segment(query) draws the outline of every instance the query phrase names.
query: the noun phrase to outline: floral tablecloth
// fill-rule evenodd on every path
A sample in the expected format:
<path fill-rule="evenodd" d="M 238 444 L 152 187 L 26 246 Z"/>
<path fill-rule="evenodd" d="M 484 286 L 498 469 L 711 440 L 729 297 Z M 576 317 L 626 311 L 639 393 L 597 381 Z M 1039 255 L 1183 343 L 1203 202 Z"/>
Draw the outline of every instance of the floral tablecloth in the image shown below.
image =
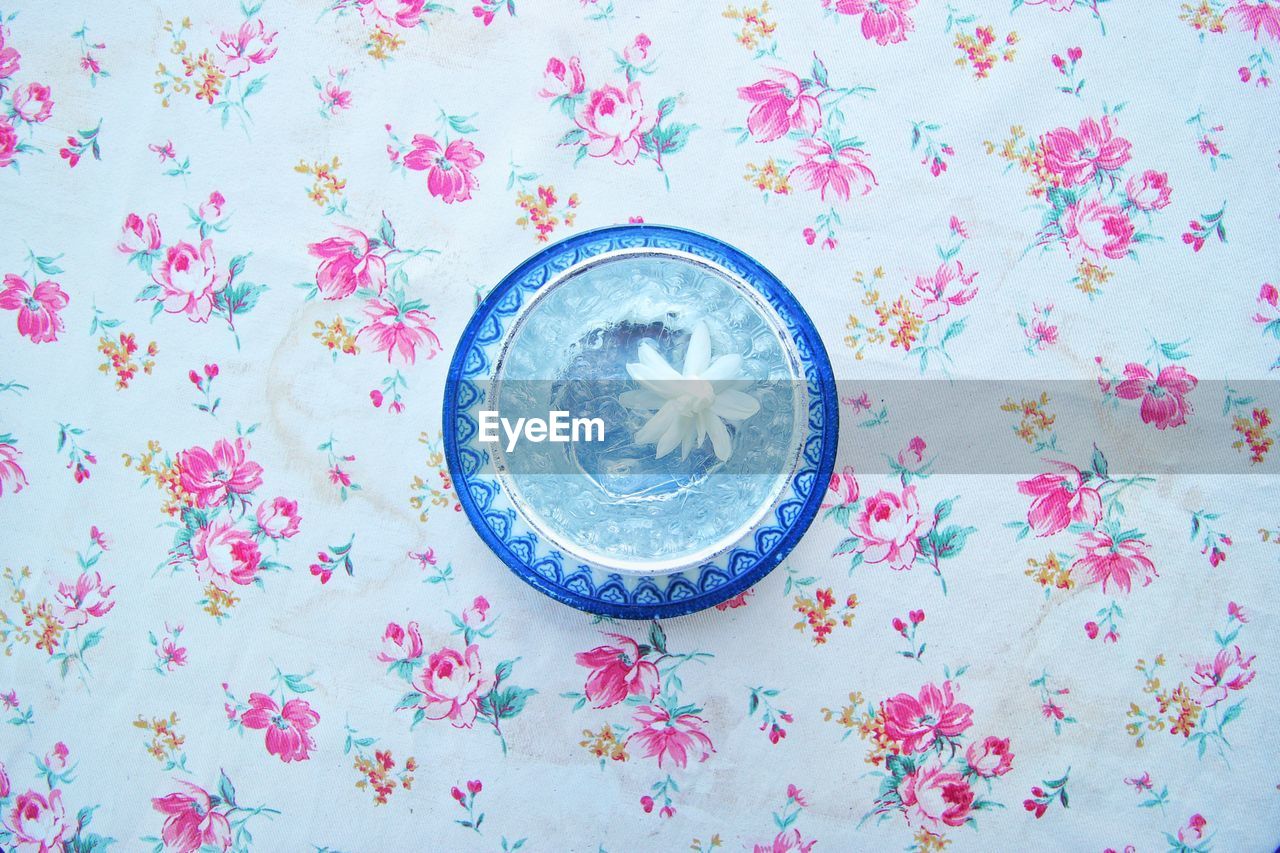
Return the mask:
<path fill-rule="evenodd" d="M 1280 5 L 1272 1 L 800 0 L 702 4 L 609 0 L 485 0 L 453 10 L 431 0 L 146 2 L 135 4 L 8 2 L 0 13 L 0 681 L 0 849 L 13 850 L 839 851 L 864 849 L 1273 850 L 1279 839 L 1276 413 L 1258 394 L 1207 392 L 1208 380 L 1258 381 L 1280 364 L 1276 53 Z M 461 513 L 442 457 L 440 412 L 446 364 L 478 297 L 540 245 L 589 228 L 637 220 L 693 227 L 744 248 L 787 282 L 820 328 L 842 386 L 842 428 L 889 461 L 875 472 L 838 462 L 824 511 L 787 561 L 751 591 L 703 614 L 651 624 L 596 619 L 539 596 L 488 553 Z M 856 389 L 860 380 L 1076 379 L 1147 447 L 1175 447 L 1191 427 L 1211 428 L 1234 453 L 1221 471 L 1144 476 L 1108 465 L 1123 448 L 1063 440 L 1052 394 L 1011 397 L 988 443 L 1026 455 L 1022 476 L 948 472 L 971 448 Z"/>

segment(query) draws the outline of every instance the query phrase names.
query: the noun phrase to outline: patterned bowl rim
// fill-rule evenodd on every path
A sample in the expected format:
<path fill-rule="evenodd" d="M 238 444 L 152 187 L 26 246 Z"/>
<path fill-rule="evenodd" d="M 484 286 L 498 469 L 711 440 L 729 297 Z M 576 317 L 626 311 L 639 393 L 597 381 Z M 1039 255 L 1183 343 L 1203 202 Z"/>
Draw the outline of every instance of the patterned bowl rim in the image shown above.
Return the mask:
<path fill-rule="evenodd" d="M 542 248 L 505 275 L 478 305 L 459 339 L 450 364 L 444 389 L 443 430 L 446 462 L 459 501 L 474 531 L 514 574 L 549 597 L 580 610 L 620 619 L 647 619 L 680 616 L 705 609 L 732 598 L 760 581 L 791 552 L 816 517 L 834 468 L 839 422 L 834 378 L 826 349 L 813 323 L 794 296 L 771 272 L 738 248 L 697 231 L 665 225 L 638 224 L 609 226 L 585 231 Z M 496 317 L 498 307 L 531 273 L 546 268 L 548 273 L 535 291 L 567 269 L 555 262 L 594 244 L 601 245 L 597 254 L 619 247 L 681 250 L 729 267 L 744 282 L 762 295 L 796 339 L 808 382 L 819 386 L 814 401 L 822 413 L 821 448 L 817 459 L 792 475 L 788 492 L 802 499 L 800 511 L 784 524 L 781 535 L 758 552 L 746 552 L 758 557 L 749 568 L 710 589 L 697 582 L 700 592 L 689 597 L 639 603 L 617 603 L 577 592 L 551 581 L 532 568 L 492 528 L 472 492 L 472 481 L 461 461 L 457 429 L 460 390 L 470 353 L 505 339 L 508 320 Z M 476 342 L 485 325 L 492 317 L 500 333 L 495 341 Z M 710 563 L 680 574 L 699 573 L 699 582 L 708 569 L 725 574 Z M 522 295 L 511 315 L 518 315 L 527 302 Z M 796 482 L 808 478 L 808 493 L 804 495 Z M 651 579 L 639 582 L 661 596 Z M 761 520 L 753 534 L 767 527 L 768 520 Z M 480 472 L 477 480 L 495 479 Z"/>

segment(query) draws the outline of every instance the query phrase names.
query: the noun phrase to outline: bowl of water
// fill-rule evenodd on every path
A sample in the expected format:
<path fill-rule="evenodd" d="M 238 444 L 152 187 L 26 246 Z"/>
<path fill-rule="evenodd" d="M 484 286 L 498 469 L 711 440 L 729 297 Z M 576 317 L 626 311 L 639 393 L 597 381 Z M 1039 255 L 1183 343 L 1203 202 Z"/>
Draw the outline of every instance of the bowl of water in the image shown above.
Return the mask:
<path fill-rule="evenodd" d="M 730 598 L 760 579 L 792 549 L 816 513 L 833 468 L 838 422 L 830 363 L 812 323 L 784 285 L 741 251 L 704 235 L 668 227 L 634 224 L 586 232 L 544 249 L 504 278 L 479 306 L 456 349 L 446 384 L 444 426 L 446 456 L 461 503 L 477 533 L 516 574 L 553 598 L 584 610 L 624 618 L 651 618 L 691 612 Z"/>

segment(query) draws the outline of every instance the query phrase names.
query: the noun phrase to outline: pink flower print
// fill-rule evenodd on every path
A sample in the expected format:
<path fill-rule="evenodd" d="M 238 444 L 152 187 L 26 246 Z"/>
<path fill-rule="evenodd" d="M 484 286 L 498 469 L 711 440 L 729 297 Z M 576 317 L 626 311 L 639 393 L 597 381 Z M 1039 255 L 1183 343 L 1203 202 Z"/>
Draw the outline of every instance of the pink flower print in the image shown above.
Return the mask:
<path fill-rule="evenodd" d="M 222 193 L 216 190 L 211 192 L 206 201 L 199 204 L 197 212 L 200 219 L 210 223 L 215 223 L 222 218 L 226 200 Z"/>
<path fill-rule="evenodd" d="M 335 113 L 349 108 L 352 104 L 352 92 L 342 88 L 334 79 L 325 83 L 319 95 L 321 102 L 330 113 Z"/>
<path fill-rule="evenodd" d="M 59 620 L 65 628 L 69 629 L 78 627 L 87 623 L 90 618 L 101 618 L 114 607 L 115 602 L 108 599 L 115 585 L 104 585 L 98 572 L 90 573 L 86 572 L 81 574 L 74 584 L 63 582 L 59 584 L 56 600 L 63 612 Z"/>
<path fill-rule="evenodd" d="M 1027 517 L 1027 523 L 1039 538 L 1058 533 L 1072 523 L 1083 523 L 1095 527 L 1102 519 L 1102 502 L 1098 490 L 1084 485 L 1082 471 L 1066 462 L 1054 462 L 1060 473 L 1045 473 L 1029 480 L 1018 482 L 1018 491 L 1033 498 Z"/>
<path fill-rule="evenodd" d="M 386 263 L 383 257 L 372 253 L 369 238 L 362 232 L 353 228 L 341 227 L 346 237 L 332 237 L 308 246 L 309 254 L 322 260 L 315 275 L 316 285 L 322 297 L 327 300 L 343 299 L 360 288 L 381 294 L 386 287 L 387 279 Z"/>
<path fill-rule="evenodd" d="M 605 635 L 615 641 L 618 645 L 602 645 L 585 652 L 575 654 L 575 662 L 592 670 L 585 684 L 584 691 L 587 698 L 596 709 L 611 707 L 621 702 L 629 696 L 641 696 L 648 700 L 654 699 L 659 691 L 659 674 L 655 664 L 644 659 L 636 642 L 627 636 L 612 633 Z"/>
<path fill-rule="evenodd" d="M 1244 657 L 1239 646 L 1235 646 L 1231 649 L 1222 649 L 1217 653 L 1212 661 L 1195 664 L 1192 681 L 1200 687 L 1199 703 L 1204 707 L 1211 707 L 1226 699 L 1230 691 L 1240 691 L 1252 681 L 1256 674 L 1251 668 L 1256 655 Z"/>
<path fill-rule="evenodd" d="M 1113 136 L 1111 116 L 1104 116 L 1100 122 L 1088 117 L 1081 122 L 1077 131 L 1064 127 L 1046 133 L 1042 139 L 1046 165 L 1051 172 L 1061 176 L 1066 187 L 1088 183 L 1100 171 L 1111 171 L 1119 168 L 1129 161 L 1131 144 L 1123 137 Z"/>
<path fill-rule="evenodd" d="M 406 168 L 417 171 L 427 171 L 427 188 L 433 197 L 439 197 L 446 203 L 469 200 L 479 181 L 471 172 L 484 161 L 484 155 L 470 142 L 464 139 L 456 139 L 443 148 L 434 138 L 417 133 L 413 138 L 411 151 L 404 155 L 403 162 Z"/>
<path fill-rule="evenodd" d="M 856 549 L 867 563 L 886 563 L 892 570 L 907 570 L 914 563 L 919 551 L 918 538 L 927 521 L 921 514 L 914 486 L 907 486 L 900 496 L 884 489 L 869 498 L 849 530 L 859 539 Z"/>
<path fill-rule="evenodd" d="M 446 647 L 430 655 L 425 666 L 416 675 L 413 684 L 421 695 L 417 707 L 423 710 L 426 718 L 434 720 L 448 719 L 455 728 L 471 728 L 478 714 L 480 701 L 494 688 L 494 676 L 484 672 L 477 645 L 471 644 L 462 652 Z"/>
<path fill-rule="evenodd" d="M 484 596 L 476 596 L 471 606 L 464 609 L 461 615 L 462 622 L 465 626 L 473 628 L 484 624 L 487 618 L 487 612 L 490 607 L 489 603 Z"/>
<path fill-rule="evenodd" d="M 128 214 L 122 227 L 121 241 L 117 245 L 117 249 L 121 252 L 127 254 L 149 253 L 159 250 L 162 244 L 162 238 L 156 214 L 148 214 L 145 222 L 138 214 Z"/>
<path fill-rule="evenodd" d="M 243 439 L 238 437 L 233 444 L 225 439 L 217 439 L 211 451 L 196 447 L 180 452 L 177 459 L 182 488 L 195 499 L 197 507 L 221 506 L 231 495 L 244 496 L 261 486 L 262 469 L 260 465 L 247 459 Z"/>
<path fill-rule="evenodd" d="M 1127 256 L 1136 229 L 1121 207 L 1106 204 L 1100 195 L 1093 195 L 1070 204 L 1063 212 L 1059 222 L 1064 243 L 1069 253 L 1075 256 L 1091 255 L 1095 260 L 1100 258 L 1119 259 Z"/>
<path fill-rule="evenodd" d="M 707 720 L 690 713 L 673 716 L 663 707 L 646 705 L 637 708 L 632 718 L 638 726 L 625 740 L 628 745 L 634 741 L 638 743 L 644 757 L 657 759 L 660 769 L 665 759 L 670 759 L 679 768 L 685 768 L 690 758 L 695 757 L 700 762 L 706 761 L 715 750 L 711 740 L 704 730 Z"/>
<path fill-rule="evenodd" d="M 793 828 L 789 831 L 785 830 L 779 832 L 770 844 L 757 844 L 753 846 L 753 853 L 810 853 L 817 842 L 813 840 L 805 840 L 798 829 Z"/>
<path fill-rule="evenodd" d="M 991 778 L 1002 776 L 1010 770 L 1014 756 L 1010 751 L 1010 740 L 989 736 L 982 741 L 971 743 L 966 752 L 966 760 L 970 768 L 980 777 Z"/>
<path fill-rule="evenodd" d="M 1249 623 L 1250 617 L 1245 608 L 1239 605 L 1235 601 L 1230 601 L 1227 610 L 1230 618 L 1236 619 L 1242 623 Z"/>
<path fill-rule="evenodd" d="M 8 34 L 6 28 L 0 25 L 0 79 L 6 79 L 12 77 L 20 68 L 20 54 L 18 50 L 6 45 Z"/>
<path fill-rule="evenodd" d="M 69 756 L 69 750 L 65 743 L 60 741 L 55 743 L 54 748 L 44 756 L 45 765 L 55 772 L 60 772 L 66 769 Z"/>
<path fill-rule="evenodd" d="M 265 64 L 275 56 L 277 48 L 271 46 L 278 33 L 274 31 L 268 33 L 262 20 L 246 21 L 234 32 L 223 32 L 216 48 L 224 55 L 220 66 L 228 77 L 237 77 L 249 71 L 253 65 Z"/>
<path fill-rule="evenodd" d="M 17 132 L 12 126 L 7 116 L 0 115 L 0 168 L 10 165 L 14 160 L 19 142 Z"/>
<path fill-rule="evenodd" d="M 1247 2 L 1247 0 L 1241 0 L 1228 9 L 1226 13 L 1237 17 L 1246 30 L 1252 30 L 1257 41 L 1263 32 L 1274 41 L 1280 42 L 1280 5 L 1269 0 L 1260 0 L 1260 2 Z"/>
<path fill-rule="evenodd" d="M 74 830 L 67 824 L 61 791 L 53 788 L 46 797 L 32 789 L 17 796 L 4 827 L 12 834 L 10 840 L 12 853 L 61 853 L 64 849 L 64 837 L 70 830 L 74 835 Z"/>
<path fill-rule="evenodd" d="M 652 43 L 648 36 L 642 33 L 635 37 L 631 45 L 623 49 L 622 54 L 623 60 L 631 65 L 635 65 L 643 62 L 648 59 L 648 49 L 651 47 Z"/>
<path fill-rule="evenodd" d="M 901 801 L 905 817 L 909 825 L 936 833 L 945 828 L 962 826 L 969 820 L 975 796 L 969 784 L 961 774 L 944 770 L 942 765 L 936 763 L 928 767 L 919 768 L 904 777 L 898 785 L 897 792 Z"/>
<path fill-rule="evenodd" d="M 978 273 L 965 273 L 962 263 L 957 261 L 954 270 L 949 263 L 942 264 L 933 276 L 918 277 L 912 292 L 918 303 L 918 311 L 926 322 L 932 322 L 946 315 L 952 307 L 966 304 L 976 296 L 978 288 L 971 286 Z M 954 282 L 959 282 L 960 287 L 950 294 L 946 293 L 948 288 Z"/>
<path fill-rule="evenodd" d="M 8 273 L 4 278 L 4 287 L 0 292 L 0 309 L 18 310 L 17 327 L 20 334 L 30 338 L 33 343 L 55 342 L 58 335 L 65 327 L 59 312 L 69 304 L 69 297 L 56 282 L 46 280 L 31 288 L 23 278 Z"/>
<path fill-rule="evenodd" d="M 1145 587 L 1158 575 L 1152 562 L 1146 555 L 1149 547 L 1142 539 L 1132 538 L 1117 541 L 1109 533 L 1094 531 L 1082 534 L 1077 546 L 1083 553 L 1072 565 L 1073 569 L 1078 567 L 1087 572 L 1092 582 L 1101 582 L 1104 594 L 1110 581 L 1126 593 L 1130 592 L 1134 579 L 1140 579 Z"/>
<path fill-rule="evenodd" d="M 364 22 L 376 25 L 380 22 L 392 22 L 406 29 L 417 27 L 421 22 L 426 10 L 427 0 L 356 0 Z"/>
<path fill-rule="evenodd" d="M 585 89 L 585 77 L 578 57 L 573 56 L 567 62 L 555 57 L 549 58 L 544 74 L 544 87 L 538 94 L 544 98 L 571 97 L 581 94 Z"/>
<path fill-rule="evenodd" d="M 930 683 L 921 688 L 918 698 L 907 693 L 902 693 L 884 702 L 885 730 L 889 737 L 900 743 L 905 754 L 911 754 L 928 750 L 938 738 L 949 738 L 957 736 L 972 725 L 972 708 L 954 699 L 950 681 L 945 681 L 941 689 Z"/>
<path fill-rule="evenodd" d="M 1203 816 L 1197 813 L 1192 815 L 1186 826 L 1178 830 L 1177 837 L 1179 842 L 1186 844 L 1203 840 L 1205 828 L 1208 822 Z"/>
<path fill-rule="evenodd" d="M 1137 209 L 1144 211 L 1151 211 L 1161 209 L 1169 205 L 1171 192 L 1168 183 L 1168 177 L 1166 173 L 1146 169 L 1140 176 L 1136 175 L 1130 178 L 1126 185 L 1126 193 L 1129 200 Z"/>
<path fill-rule="evenodd" d="M 874 172 L 866 165 L 867 155 L 862 149 L 847 146 L 835 151 L 827 141 L 815 138 L 802 140 L 797 147 L 797 154 L 804 160 L 791 169 L 787 176 L 797 175 L 805 181 L 807 189 L 820 191 L 820 198 L 825 199 L 825 193 L 829 188 L 839 198 L 847 201 L 854 189 L 861 189 L 860 195 L 865 195 L 877 184 Z"/>
<path fill-rule="evenodd" d="M 639 82 L 631 82 L 625 92 L 615 86 L 606 85 L 590 93 L 575 119 L 576 124 L 587 134 L 586 150 L 589 155 L 596 158 L 611 157 L 617 165 L 634 164 L 644 145 L 643 136 L 656 126 L 657 116 L 646 112 Z"/>
<path fill-rule="evenodd" d="M 3 762 L 0 762 L 0 800 L 7 799 L 11 791 L 10 785 L 10 781 Z M 13 701 L 12 706 L 16 708 L 17 704 L 16 694 L 11 692 L 9 696 L 13 697 Z"/>
<path fill-rule="evenodd" d="M 153 280 L 161 286 L 163 310 L 169 313 L 185 313 L 192 322 L 206 323 L 213 309 L 214 294 L 227 285 L 224 273 L 219 271 L 211 239 L 204 239 L 198 247 L 181 240 L 166 250 L 158 269 L 153 275 Z"/>
<path fill-rule="evenodd" d="M 0 442 L 0 498 L 4 495 L 6 485 L 10 485 L 11 493 L 19 493 L 27 484 L 27 479 L 24 471 L 17 461 L 22 452 L 9 443 Z"/>
<path fill-rule="evenodd" d="M 165 670 L 170 672 L 187 664 L 187 648 L 178 646 L 175 640 L 167 636 L 154 650 Z"/>
<path fill-rule="evenodd" d="M 1174 365 L 1165 366 L 1156 377 L 1142 364 L 1129 363 L 1124 368 L 1125 379 L 1115 386 L 1116 397 L 1128 400 L 1141 399 L 1140 411 L 1143 423 L 1154 424 L 1158 430 L 1185 425 L 1187 414 L 1193 411 L 1192 404 L 1184 398 L 1197 386 L 1198 380 L 1184 368 Z"/>
<path fill-rule="evenodd" d="M 838 506 L 851 506 L 857 502 L 860 494 L 860 488 L 852 467 L 847 465 L 837 473 L 833 473 L 829 482 L 828 491 L 836 494 L 828 496 L 829 502 L 822 504 L 823 508 Z"/>
<path fill-rule="evenodd" d="M 422 639 L 417 622 L 410 622 L 404 627 L 392 621 L 386 627 L 383 637 L 383 647 L 377 656 L 380 661 L 391 663 L 407 660 L 416 660 L 422 656 L 424 648 Z"/>
<path fill-rule="evenodd" d="M 148 149 L 158 154 L 160 162 L 163 163 L 169 160 L 176 160 L 176 154 L 173 142 L 168 139 L 163 145 L 157 144 L 148 144 Z"/>
<path fill-rule="evenodd" d="M 873 40 L 882 46 L 904 42 L 908 34 L 914 30 L 914 23 L 907 13 L 918 4 L 918 0 L 837 0 L 834 4 L 835 11 L 841 14 L 854 16 L 862 14 L 861 29 L 864 39 Z"/>
<path fill-rule="evenodd" d="M 192 784 L 179 782 L 183 790 L 152 800 L 153 809 L 166 815 L 161 835 L 165 848 L 176 853 L 195 853 L 205 847 L 211 847 L 225 852 L 231 844 L 230 824 L 226 816 L 214 810 L 210 796 L 205 790 Z"/>
<path fill-rule="evenodd" d="M 747 128 L 758 143 L 770 142 L 783 136 L 792 130 L 800 130 L 808 134 L 816 133 L 822 124 L 822 114 L 820 104 L 815 96 L 804 94 L 805 86 L 799 77 L 786 70 L 773 68 L 774 79 L 768 79 L 737 89 L 740 98 L 753 104 L 748 115 Z"/>
<path fill-rule="evenodd" d="M 14 90 L 11 100 L 11 106 L 14 113 L 23 120 L 30 123 L 38 123 L 43 122 L 51 116 L 54 103 L 51 99 L 51 92 L 48 86 L 38 83 L 29 83 Z"/>
<path fill-rule="evenodd" d="M 387 353 L 389 363 L 405 365 L 415 364 L 418 347 L 425 346 L 425 358 L 434 358 L 441 350 L 441 342 L 429 325 L 436 319 L 423 309 L 402 309 L 390 302 L 380 299 L 370 299 L 365 308 L 365 313 L 370 319 L 369 323 L 359 330 L 356 338 L 372 337 L 374 350 Z"/>
<path fill-rule="evenodd" d="M 266 729 L 265 743 L 268 753 L 278 756 L 284 762 L 308 760 L 310 751 L 316 749 L 316 744 L 309 730 L 319 723 L 320 717 L 304 699 L 291 699 L 281 708 L 271 696 L 256 692 L 249 695 L 250 709 L 241 714 L 241 722 L 248 729 Z"/>
<path fill-rule="evenodd" d="M 198 579 L 205 584 L 210 583 L 225 593 L 233 589 L 232 584 L 243 586 L 252 583 L 260 568 L 261 556 L 257 543 L 248 532 L 236 528 L 230 519 L 217 519 L 197 529 L 191 540 L 192 557 Z"/>
<path fill-rule="evenodd" d="M 259 528 L 269 539 L 289 539 L 298 532 L 301 519 L 296 502 L 283 497 L 276 497 L 270 503 L 262 502 L 256 509 L 256 520 Z"/>

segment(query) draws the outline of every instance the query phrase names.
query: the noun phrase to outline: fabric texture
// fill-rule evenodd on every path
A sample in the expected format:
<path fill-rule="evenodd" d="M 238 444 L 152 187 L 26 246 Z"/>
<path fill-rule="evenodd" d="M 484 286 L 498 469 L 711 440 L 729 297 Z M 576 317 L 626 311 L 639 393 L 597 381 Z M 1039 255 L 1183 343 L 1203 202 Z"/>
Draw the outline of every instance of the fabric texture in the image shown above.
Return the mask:
<path fill-rule="evenodd" d="M 1246 394 L 1208 397 L 1206 379 L 1264 380 L 1280 363 L 1276 53 L 1280 4 L 1266 0 L 1183 2 L 830 0 L 689 4 L 624 0 L 485 0 L 455 9 L 424 0 L 129 4 L 18 2 L 0 11 L 0 705 L 0 850 L 647 851 L 1273 850 L 1280 838 L 1276 766 L 1278 500 L 1273 402 Z M 863 393 L 841 398 L 842 427 L 891 461 L 890 473 L 862 473 L 839 461 L 824 510 L 789 559 L 752 590 L 703 614 L 651 624 L 601 620 L 540 597 L 487 551 L 460 511 L 442 455 L 440 414 L 447 362 L 478 297 L 546 241 L 629 220 L 691 227 L 743 248 L 787 283 L 823 334 L 838 379 L 1071 379 L 1095 384 L 1098 403 L 1146 442 L 1175 447 L 1186 424 L 1214 422 L 1239 465 L 1218 474 L 1152 476 L 1110 470 L 1119 447 L 1056 442 L 1053 398 L 1010 399 L 994 443 L 1026 448 L 1027 476 L 935 475 L 932 463 L 972 452 Z"/>

